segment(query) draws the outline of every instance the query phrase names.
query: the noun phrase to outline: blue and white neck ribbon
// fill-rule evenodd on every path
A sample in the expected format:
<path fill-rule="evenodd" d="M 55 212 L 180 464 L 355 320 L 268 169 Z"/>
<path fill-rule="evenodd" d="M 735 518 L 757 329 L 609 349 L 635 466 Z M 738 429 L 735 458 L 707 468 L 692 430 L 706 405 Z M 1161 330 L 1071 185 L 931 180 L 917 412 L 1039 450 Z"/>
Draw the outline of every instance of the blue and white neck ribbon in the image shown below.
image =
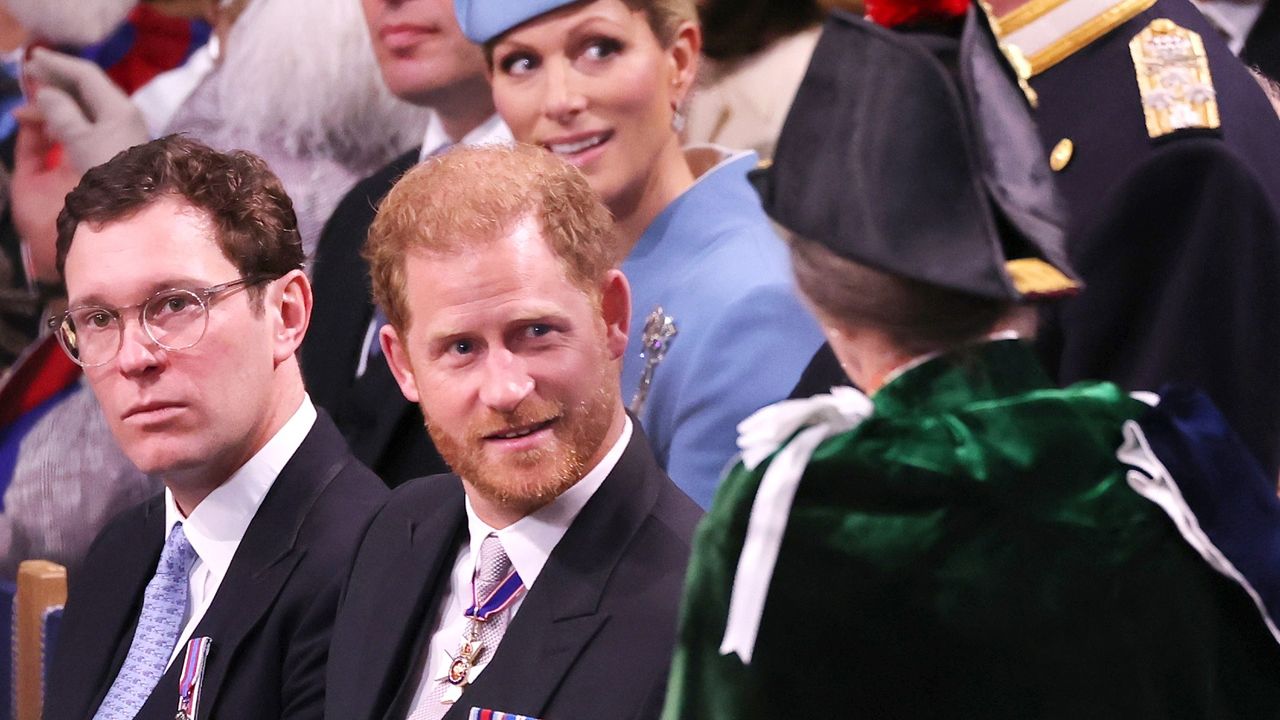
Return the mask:
<path fill-rule="evenodd" d="M 182 720 L 197 720 L 200 697 L 207 658 L 212 642 L 210 636 L 192 638 L 188 643 L 185 659 L 179 679 L 179 699 L 177 717 Z"/>
<path fill-rule="evenodd" d="M 473 604 L 465 610 L 464 616 L 480 622 L 484 622 L 494 615 L 505 609 L 519 597 L 525 589 L 521 578 L 513 568 L 503 581 L 499 583 L 487 597 L 480 601 L 475 595 L 475 589 L 473 583 Z"/>
<path fill-rule="evenodd" d="M 751 662 L 767 594 L 798 485 L 815 450 L 826 439 L 852 430 L 873 412 L 873 403 L 865 394 L 851 387 L 832 387 L 831 393 L 804 399 L 788 400 L 763 408 L 740 423 L 738 445 L 742 452 L 742 461 L 748 470 L 753 470 L 777 451 L 764 475 L 752 505 L 746 536 L 736 570 L 725 632 L 719 651 L 724 655 L 736 653 L 746 665 Z M 779 452 L 779 448 L 794 435 L 793 439 Z"/>
<path fill-rule="evenodd" d="M 1211 568 L 1240 586 L 1254 603 L 1266 627 L 1276 641 L 1280 643 L 1280 630 L 1258 590 L 1217 545 L 1205 530 L 1170 472 L 1153 450 L 1140 424 L 1130 419 L 1123 424 L 1123 443 L 1116 453 L 1117 460 L 1130 467 L 1126 475 L 1126 481 L 1135 492 L 1157 505 L 1167 514 L 1186 543 L 1192 547 Z M 1146 398 L 1134 393 L 1135 398 L 1147 402 Z"/>

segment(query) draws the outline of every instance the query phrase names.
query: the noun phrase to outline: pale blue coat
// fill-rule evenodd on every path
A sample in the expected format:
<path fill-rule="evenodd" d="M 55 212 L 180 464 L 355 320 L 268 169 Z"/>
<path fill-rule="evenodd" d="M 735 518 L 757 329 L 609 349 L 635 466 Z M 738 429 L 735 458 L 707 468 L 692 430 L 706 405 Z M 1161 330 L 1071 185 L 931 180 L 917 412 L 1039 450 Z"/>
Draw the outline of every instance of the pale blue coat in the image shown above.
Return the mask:
<path fill-rule="evenodd" d="M 759 408 L 787 397 L 822 341 L 820 329 L 802 305 L 792 282 L 786 246 L 774 231 L 745 175 L 758 163 L 754 152 L 727 156 L 657 216 L 620 267 L 631 283 L 633 302 L 628 348 L 622 371 L 623 400 L 630 404 L 644 369 L 641 340 L 647 315 L 659 304 L 674 318 L 678 333 L 657 370 L 640 419 L 657 458 L 677 485 L 704 508 L 710 504 L 727 463 L 736 455 L 737 424 Z"/>

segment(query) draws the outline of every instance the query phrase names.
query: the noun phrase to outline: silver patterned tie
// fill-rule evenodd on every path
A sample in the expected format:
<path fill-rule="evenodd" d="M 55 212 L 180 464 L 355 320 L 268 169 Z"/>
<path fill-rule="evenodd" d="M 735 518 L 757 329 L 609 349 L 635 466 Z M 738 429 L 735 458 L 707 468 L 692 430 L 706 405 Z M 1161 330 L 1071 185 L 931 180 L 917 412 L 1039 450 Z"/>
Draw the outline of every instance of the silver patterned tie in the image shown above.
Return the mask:
<path fill-rule="evenodd" d="M 181 523 L 177 523 L 168 536 L 154 576 L 145 588 L 142 608 L 132 642 L 122 667 L 93 720 L 133 720 L 164 673 L 186 613 L 188 593 L 188 574 L 196 554 L 186 538 Z"/>
<path fill-rule="evenodd" d="M 484 622 L 469 621 L 468 630 L 460 640 L 458 653 L 451 657 L 460 658 L 470 653 L 471 659 L 463 666 L 463 675 L 474 664 L 486 663 L 492 658 L 504 634 L 511 614 L 505 611 L 496 614 Z M 496 534 L 490 533 L 481 543 L 476 573 L 473 579 L 473 595 L 477 602 L 481 602 L 492 594 L 512 571 L 512 564 Z M 444 679 L 434 677 L 435 668 L 427 668 L 428 676 L 432 685 L 425 700 L 415 712 L 409 715 L 407 720 L 440 720 L 452 706 L 452 701 L 467 684 L 456 685 Z M 522 586 L 517 596 L 524 591 Z"/>

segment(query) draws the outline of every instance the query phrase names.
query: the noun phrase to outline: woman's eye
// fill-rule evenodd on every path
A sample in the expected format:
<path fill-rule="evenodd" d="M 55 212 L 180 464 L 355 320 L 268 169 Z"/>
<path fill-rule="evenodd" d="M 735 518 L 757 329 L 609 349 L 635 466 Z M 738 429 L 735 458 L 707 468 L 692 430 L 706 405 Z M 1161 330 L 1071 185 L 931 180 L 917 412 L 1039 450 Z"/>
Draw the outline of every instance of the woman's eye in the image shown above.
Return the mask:
<path fill-rule="evenodd" d="M 87 317 L 87 325 L 93 328 L 101 329 L 110 325 L 112 319 L 111 315 L 105 312 L 95 312 Z"/>
<path fill-rule="evenodd" d="M 536 68 L 536 61 L 532 56 L 521 53 L 513 53 L 502 58 L 498 65 L 504 74 L 515 76 L 519 76 L 527 73 Z"/>
<path fill-rule="evenodd" d="M 589 58 L 595 60 L 601 60 L 616 54 L 621 51 L 622 47 L 621 43 L 616 40 L 609 38 L 599 38 L 590 42 L 586 47 L 584 53 Z"/>

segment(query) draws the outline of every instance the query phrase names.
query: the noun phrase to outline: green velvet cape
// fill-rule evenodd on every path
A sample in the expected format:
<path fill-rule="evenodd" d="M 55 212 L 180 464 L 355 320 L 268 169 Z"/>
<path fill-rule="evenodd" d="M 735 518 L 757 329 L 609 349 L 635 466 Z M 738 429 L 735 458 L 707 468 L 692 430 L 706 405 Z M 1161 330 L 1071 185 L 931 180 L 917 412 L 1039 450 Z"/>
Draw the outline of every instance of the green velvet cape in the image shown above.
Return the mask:
<path fill-rule="evenodd" d="M 1280 651 L 1244 590 L 1212 570 L 1182 538 L 1162 510 L 1130 489 L 1117 458 L 1122 424 L 1147 408 L 1110 383 L 1086 383 L 1055 389 L 1027 348 L 1017 341 L 997 341 L 928 361 L 893 380 L 874 396 L 875 412 L 858 427 L 819 446 L 799 485 L 769 589 L 752 664 L 718 652 L 752 502 L 768 461 L 749 473 L 740 463 L 728 476 L 696 537 L 664 719 L 793 718 L 1227 718 L 1280 717 Z"/>

